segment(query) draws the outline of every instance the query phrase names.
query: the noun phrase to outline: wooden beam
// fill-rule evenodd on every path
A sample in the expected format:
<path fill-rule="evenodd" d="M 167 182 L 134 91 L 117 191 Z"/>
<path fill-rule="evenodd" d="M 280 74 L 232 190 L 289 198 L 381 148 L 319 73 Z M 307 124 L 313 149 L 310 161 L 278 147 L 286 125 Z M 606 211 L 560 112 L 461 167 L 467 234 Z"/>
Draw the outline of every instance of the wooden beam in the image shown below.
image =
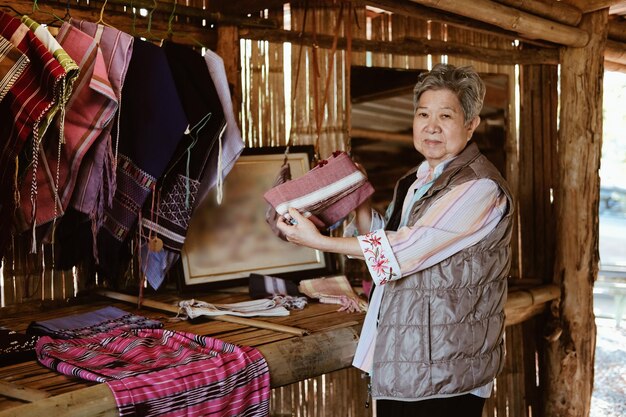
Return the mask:
<path fill-rule="evenodd" d="M 513 288 L 509 291 L 505 308 L 505 314 L 509 311 L 519 309 L 527 308 L 537 304 L 544 304 L 560 297 L 561 292 L 558 286 L 550 284 L 550 285 L 539 286 L 525 289 L 515 289 Z"/>
<path fill-rule="evenodd" d="M 589 41 L 589 33 L 577 28 L 569 26 L 549 20 L 488 0 L 411 0 L 412 2 L 421 4 L 425 6 L 443 10 L 500 27 L 504 29 L 514 31 L 525 37 L 533 39 L 541 39 L 567 46 L 582 47 Z"/>
<path fill-rule="evenodd" d="M 587 13 L 611 7 L 612 6 L 623 2 L 623 0 L 575 0 L 574 3 L 580 8 L 583 13 Z"/>
<path fill-rule="evenodd" d="M 604 63 L 605 67 L 605 70 L 609 71 L 620 72 L 626 74 L 626 65 L 614 62 L 608 61 L 605 59 Z"/>
<path fill-rule="evenodd" d="M 392 142 L 402 143 L 412 145 L 413 143 L 413 139 L 411 134 L 406 134 L 381 131 L 367 129 L 355 128 L 351 128 L 351 138 L 359 138 L 377 140 L 382 140 Z"/>
<path fill-rule="evenodd" d="M 626 20 L 620 18 L 618 19 L 613 19 L 609 19 L 608 35 L 609 39 L 622 42 L 626 42 Z"/>
<path fill-rule="evenodd" d="M 358 327 L 349 327 L 317 333 L 301 338 L 292 338 L 261 346 L 258 348 L 267 361 L 270 373 L 270 384 L 272 388 L 283 386 L 344 368 L 350 367 L 358 340 Z M 11 408 L 0 412 L 0 417 L 40 417 L 46 415 L 59 417 L 108 416 L 118 416 L 116 403 L 111 391 L 105 384 L 98 384 L 90 387 L 43 399 L 36 402 Z"/>
<path fill-rule="evenodd" d="M 18 385 L 13 383 L 9 383 L 4 381 L 0 381 L 0 396 L 3 396 L 28 402 L 33 402 L 38 401 L 51 396 L 52 395 L 44 391 L 39 390 Z"/>
<path fill-rule="evenodd" d="M 560 122 L 557 153 L 560 181 L 554 192 L 556 231 L 555 237 L 557 242 L 554 275 L 554 283 L 561 288 L 560 304 L 551 310 L 554 315 L 548 327 L 559 330 L 561 334 L 545 346 L 545 379 L 543 384 L 544 408 L 538 415 L 553 416 L 589 416 L 594 372 L 594 353 L 596 334 L 593 310 L 593 284 L 597 277 L 599 260 L 598 249 L 598 207 L 600 183 L 599 173 L 602 143 L 603 54 L 608 28 L 608 8 L 584 14 L 580 27 L 592 34 L 590 41 L 584 48 L 563 48 L 560 78 L 561 79 Z"/>
<path fill-rule="evenodd" d="M 512 40 L 519 39 L 519 34 L 513 31 L 505 30 L 499 27 L 476 20 L 470 19 L 453 14 L 409 2 L 402 2 L 395 0 L 365 0 L 364 4 L 373 6 L 399 15 L 421 19 L 446 24 L 455 27 L 489 35 L 495 35 Z"/>
<path fill-rule="evenodd" d="M 551 301 L 558 299 L 560 296 L 560 290 L 558 286 L 554 285 L 544 285 L 520 289 L 510 288 L 508 293 L 507 300 L 505 307 L 505 325 L 509 326 L 521 323 L 527 320 L 531 317 L 544 311 Z"/>
<path fill-rule="evenodd" d="M 626 43 L 619 42 L 611 40 L 607 40 L 605 49 L 604 53 L 604 57 L 606 60 L 624 65 L 626 65 Z"/>
<path fill-rule="evenodd" d="M 575 27 L 580 22 L 582 15 L 581 10 L 574 6 L 558 1 L 553 1 L 548 3 L 537 0 L 494 0 L 497 2 L 551 20 Z"/>
<path fill-rule="evenodd" d="M 555 65 L 559 63 L 559 53 L 558 49 L 539 48 L 535 49 L 531 48 L 518 50 L 506 50 L 466 45 L 422 38 L 406 38 L 395 41 L 378 41 L 358 39 L 352 39 L 352 50 L 360 52 L 369 51 L 402 55 L 411 55 L 444 54 L 473 59 L 484 62 L 503 65 L 526 64 L 551 64 Z M 329 35 L 316 34 L 315 42 L 311 33 L 301 33 L 294 31 L 267 29 L 241 28 L 238 33 L 241 38 L 257 40 L 266 40 L 272 42 L 287 42 L 311 46 L 316 45 L 323 48 L 330 49 L 334 38 Z M 338 38 L 337 48 L 344 51 L 347 46 L 346 38 Z"/>
<path fill-rule="evenodd" d="M 221 315 L 217 316 L 206 316 L 206 318 L 214 320 L 227 322 L 244 326 L 260 328 L 287 333 L 299 336 L 303 336 L 309 333 L 307 330 L 259 320 L 229 315 Z M 180 312 L 180 308 L 177 306 L 147 299 L 143 299 L 141 306 L 177 314 Z M 112 291 L 104 290 L 99 290 L 97 294 L 116 300 L 137 304 L 138 300 L 137 297 Z"/>
<path fill-rule="evenodd" d="M 168 39 L 179 44 L 195 45 L 199 42 L 209 47 L 215 43 L 216 31 L 207 27 L 195 26 L 189 23 L 177 22 L 172 23 L 172 34 L 168 30 L 167 20 L 153 20 L 151 27 L 151 36 L 147 36 L 147 19 L 140 17 L 138 13 L 134 24 L 132 13 L 110 9 L 106 11 L 104 18 L 106 23 L 126 33 L 158 39 Z M 59 16 L 64 16 L 66 6 L 62 3 L 49 3 L 39 5 L 41 11 L 32 13 L 32 2 L 28 0 L 12 0 L 11 6 L 28 15 L 36 21 L 41 22 L 51 22 L 51 17 L 48 12 L 54 13 Z M 95 22 L 99 20 L 99 8 L 73 7 L 70 12 L 73 19 Z M 0 5 L 0 9 L 13 14 L 13 12 Z"/>

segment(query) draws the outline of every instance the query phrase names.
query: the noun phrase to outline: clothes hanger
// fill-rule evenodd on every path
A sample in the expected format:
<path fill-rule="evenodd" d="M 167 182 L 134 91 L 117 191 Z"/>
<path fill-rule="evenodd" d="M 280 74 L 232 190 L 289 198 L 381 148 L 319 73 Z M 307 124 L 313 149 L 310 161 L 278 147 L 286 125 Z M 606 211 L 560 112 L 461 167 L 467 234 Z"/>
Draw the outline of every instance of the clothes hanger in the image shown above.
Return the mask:
<path fill-rule="evenodd" d="M 115 27 L 111 25 L 104 21 L 103 18 L 104 13 L 108 0 L 104 0 L 104 2 L 100 11 L 99 20 L 96 22 L 94 23 L 99 24 L 109 27 L 113 28 Z"/>
<path fill-rule="evenodd" d="M 159 38 L 158 39 L 152 34 L 151 30 L 152 20 L 152 16 L 155 10 L 157 9 L 158 5 L 156 0 L 153 0 L 153 7 L 148 13 L 148 21 L 147 30 L 144 32 L 138 35 L 139 36 L 144 39 L 153 42 L 160 42 L 163 40 Z"/>
<path fill-rule="evenodd" d="M 71 19 L 72 17 L 70 13 L 70 0 L 67 0 L 66 4 L 66 8 L 65 15 L 61 18 L 65 21 L 67 21 Z"/>
<path fill-rule="evenodd" d="M 33 3 L 32 13 L 39 13 L 46 14 L 54 18 L 53 19 L 53 20 L 48 23 L 44 23 L 48 26 L 51 26 L 56 23 L 60 22 L 64 22 L 65 21 L 54 13 L 40 9 L 38 4 L 38 0 L 34 0 Z"/>
<path fill-rule="evenodd" d="M 168 25 L 166 35 L 166 36 L 170 42 L 174 34 L 174 32 L 172 28 L 172 22 L 175 16 L 175 13 L 177 4 L 177 0 L 174 0 L 172 11 L 168 20 Z M 163 39 L 162 38 L 161 44 L 163 43 Z"/>

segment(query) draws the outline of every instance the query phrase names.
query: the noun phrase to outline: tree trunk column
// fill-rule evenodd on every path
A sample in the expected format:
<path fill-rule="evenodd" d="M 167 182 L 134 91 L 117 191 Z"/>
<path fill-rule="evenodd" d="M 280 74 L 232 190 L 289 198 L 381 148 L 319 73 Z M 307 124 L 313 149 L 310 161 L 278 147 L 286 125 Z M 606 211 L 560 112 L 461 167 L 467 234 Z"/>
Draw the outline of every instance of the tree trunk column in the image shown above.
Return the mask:
<path fill-rule="evenodd" d="M 233 104 L 233 109 L 237 120 L 241 125 L 240 106 L 241 100 L 240 61 L 239 59 L 240 49 L 238 29 L 236 26 L 228 25 L 221 25 L 217 28 L 218 35 L 216 53 L 223 59 L 227 78 L 231 92 L 231 96 Z"/>
<path fill-rule="evenodd" d="M 593 312 L 593 285 L 598 273 L 598 221 L 599 173 L 602 137 L 603 54 L 606 43 L 608 8 L 596 12 L 585 14 L 579 27 L 591 34 L 590 42 L 582 48 L 567 47 L 562 49 L 560 128 L 558 138 L 558 154 L 559 178 L 558 187 L 555 191 L 556 217 L 556 252 L 554 282 L 561 287 L 562 297 L 558 306 L 554 306 L 552 323 L 557 330 L 554 335 L 561 331 L 560 337 L 546 344 L 544 417 L 589 416 L 594 371 L 594 357 L 596 330 Z"/>

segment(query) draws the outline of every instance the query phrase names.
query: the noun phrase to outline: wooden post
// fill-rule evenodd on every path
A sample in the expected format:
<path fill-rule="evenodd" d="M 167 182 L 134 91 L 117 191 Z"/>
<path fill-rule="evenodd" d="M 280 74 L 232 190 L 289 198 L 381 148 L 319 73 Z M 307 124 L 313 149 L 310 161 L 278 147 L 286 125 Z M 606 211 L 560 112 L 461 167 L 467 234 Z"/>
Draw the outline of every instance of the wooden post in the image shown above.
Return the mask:
<path fill-rule="evenodd" d="M 216 53 L 223 59 L 227 78 L 231 91 L 231 95 L 236 119 L 241 125 L 240 106 L 242 94 L 241 91 L 240 68 L 240 51 L 238 27 L 229 25 L 220 25 L 218 28 L 218 35 Z"/>
<path fill-rule="evenodd" d="M 555 193 L 556 214 L 556 251 L 554 280 L 561 288 L 561 303 L 554 308 L 552 324 L 556 330 L 563 332 L 546 346 L 546 377 L 544 391 L 544 409 L 542 415 L 554 417 L 577 416 L 589 416 L 594 374 L 594 352 L 596 333 L 593 310 L 593 285 L 598 273 L 598 227 L 599 173 L 602 138 L 603 54 L 607 33 L 608 9 L 583 15 L 580 28 L 592 34 L 588 44 L 581 48 L 563 48 L 561 74 L 561 104 L 559 140 L 558 145 L 559 183 Z"/>

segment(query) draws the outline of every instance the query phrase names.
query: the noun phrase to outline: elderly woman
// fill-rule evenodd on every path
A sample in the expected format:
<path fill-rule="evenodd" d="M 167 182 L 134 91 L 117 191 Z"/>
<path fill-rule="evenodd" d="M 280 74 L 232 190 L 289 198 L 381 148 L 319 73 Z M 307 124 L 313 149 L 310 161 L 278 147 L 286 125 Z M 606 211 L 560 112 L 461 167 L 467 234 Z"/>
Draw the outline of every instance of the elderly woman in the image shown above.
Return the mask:
<path fill-rule="evenodd" d="M 279 221 L 278 226 L 291 242 L 320 250 L 364 258 L 376 285 L 366 320 L 374 323 L 376 337 L 373 341 L 372 395 L 377 401 L 377 411 L 379 416 L 481 416 L 484 400 L 491 395 L 494 378 L 502 368 L 504 359 L 504 308 L 507 286 L 506 278 L 510 264 L 510 244 L 513 204 L 508 185 L 497 170 L 470 140 L 478 124 L 486 87 L 472 68 L 440 64 L 420 76 L 414 91 L 415 114 L 413 124 L 414 147 L 425 157 L 425 161 L 401 178 L 396 185 L 393 200 L 384 218 L 371 209 L 369 201 L 358 208 L 353 224 L 361 235 L 354 237 L 330 237 L 322 235 L 308 219 L 291 209 L 295 224 Z"/>

